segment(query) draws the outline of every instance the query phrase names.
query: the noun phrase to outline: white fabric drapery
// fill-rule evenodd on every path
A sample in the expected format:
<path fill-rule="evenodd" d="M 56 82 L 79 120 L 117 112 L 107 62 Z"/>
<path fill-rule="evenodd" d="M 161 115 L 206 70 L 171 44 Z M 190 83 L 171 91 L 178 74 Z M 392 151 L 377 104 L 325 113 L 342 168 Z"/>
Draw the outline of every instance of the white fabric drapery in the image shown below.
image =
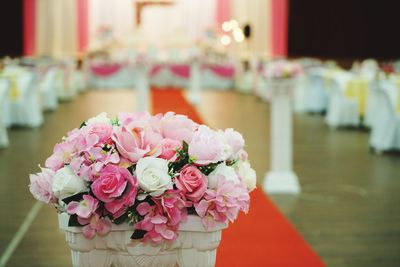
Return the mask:
<path fill-rule="evenodd" d="M 136 12 L 135 1 L 129 0 L 90 0 L 89 3 L 90 14 L 89 15 L 90 47 L 96 47 L 99 41 L 98 38 L 99 29 L 105 26 L 112 29 L 113 37 L 120 42 L 125 42 L 133 39 L 139 41 L 157 45 L 155 46 L 183 45 L 188 42 L 192 42 L 203 36 L 206 29 L 214 26 L 215 22 L 215 0 L 176 0 L 170 5 L 155 5 L 147 6 L 143 9 L 140 30 L 136 24 Z"/>
<path fill-rule="evenodd" d="M 76 1 L 46 0 L 38 0 L 37 3 L 36 15 L 37 19 L 36 24 L 36 55 L 46 55 L 56 57 L 64 57 L 75 56 L 77 49 L 77 22 Z"/>
<path fill-rule="evenodd" d="M 252 54 L 257 56 L 266 57 L 271 56 L 272 46 L 271 47 L 272 42 L 271 5 L 271 0 L 253 0 L 249 1 L 237 0 L 232 0 L 231 9 L 232 19 L 234 19 L 242 26 L 248 23 L 251 25 L 251 37 L 248 43 L 244 42 L 236 44 L 236 51 L 245 56 L 251 53 Z"/>

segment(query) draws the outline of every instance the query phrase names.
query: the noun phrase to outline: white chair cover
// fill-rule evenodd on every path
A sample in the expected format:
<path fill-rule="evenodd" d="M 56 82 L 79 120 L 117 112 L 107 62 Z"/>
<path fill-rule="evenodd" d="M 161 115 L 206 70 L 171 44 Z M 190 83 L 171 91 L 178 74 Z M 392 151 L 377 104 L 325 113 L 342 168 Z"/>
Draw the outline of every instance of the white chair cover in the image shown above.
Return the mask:
<path fill-rule="evenodd" d="M 26 70 L 18 74 L 17 81 L 20 95 L 17 99 L 6 102 L 5 115 L 5 125 L 10 126 L 15 125 L 31 127 L 36 127 L 40 126 L 43 122 L 43 117 L 41 105 L 40 100 L 40 95 L 39 88 L 37 84 L 37 75 L 31 71 L 26 71 Z"/>
<path fill-rule="evenodd" d="M 307 98 L 307 111 L 312 112 L 322 112 L 326 110 L 328 105 L 328 93 L 326 92 L 324 82 L 325 82 L 321 72 L 323 70 L 312 70 L 309 74 L 309 87 L 306 94 L 307 95 L 306 100 Z"/>
<path fill-rule="evenodd" d="M 73 74 L 76 67 L 76 63 L 71 60 L 64 60 L 61 66 L 62 74 L 61 76 L 59 75 L 56 77 L 63 80 L 63 82 L 62 86 L 58 86 L 58 98 L 61 100 L 70 100 L 74 98 L 77 92 L 77 88 L 74 86 L 73 79 Z"/>
<path fill-rule="evenodd" d="M 395 108 L 390 98 L 390 92 L 396 89 L 394 84 L 387 81 L 381 81 L 378 89 L 376 92 L 376 104 L 380 106 L 376 111 L 376 118 L 373 122 L 371 132 L 370 141 L 370 146 L 377 151 L 383 151 L 387 150 L 400 149 L 400 116 L 396 112 Z"/>
<path fill-rule="evenodd" d="M 3 148 L 8 146 L 9 145 L 9 141 L 6 127 L 4 119 L 5 119 L 4 114 L 5 114 L 4 109 L 5 111 L 5 104 L 8 98 L 9 82 L 5 79 L 1 79 L 0 77 L 0 148 Z"/>
<path fill-rule="evenodd" d="M 377 80 L 372 82 L 369 88 L 367 103 L 367 105 L 364 118 L 363 125 L 367 127 L 372 128 L 372 127 L 378 118 L 380 106 L 379 101 L 379 93 L 380 95 L 379 88 L 379 80 L 378 82 Z"/>
<path fill-rule="evenodd" d="M 57 109 L 58 105 L 58 98 L 56 89 L 57 75 L 57 69 L 54 67 L 52 67 L 48 69 L 44 75 L 43 79 L 40 84 L 41 99 L 42 103 L 42 108 L 45 110 L 51 110 L 53 111 Z"/>
<path fill-rule="evenodd" d="M 329 102 L 326 115 L 325 120 L 328 126 L 333 128 L 347 126 L 359 126 L 360 122 L 358 110 L 358 104 L 355 100 L 346 98 L 344 92 L 346 84 L 351 77 L 342 72 L 340 73 L 336 73 L 330 82 L 331 86 L 329 90 Z"/>

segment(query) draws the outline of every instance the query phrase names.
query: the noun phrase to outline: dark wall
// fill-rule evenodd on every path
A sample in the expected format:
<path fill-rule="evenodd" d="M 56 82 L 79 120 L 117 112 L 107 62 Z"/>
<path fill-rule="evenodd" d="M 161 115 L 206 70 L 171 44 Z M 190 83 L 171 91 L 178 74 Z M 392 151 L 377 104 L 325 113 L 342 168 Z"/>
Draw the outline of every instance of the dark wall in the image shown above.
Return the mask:
<path fill-rule="evenodd" d="M 2 6 L 0 10 L 0 57 L 7 56 L 21 56 L 23 52 L 23 0 L 7 0 L 1 2 Z"/>
<path fill-rule="evenodd" d="M 393 59 L 400 58 L 400 1 L 396 0 L 289 0 L 289 23 L 288 50 L 289 56 L 295 57 L 300 56 L 309 56 L 327 58 L 335 58 L 360 59 L 364 58 Z"/>

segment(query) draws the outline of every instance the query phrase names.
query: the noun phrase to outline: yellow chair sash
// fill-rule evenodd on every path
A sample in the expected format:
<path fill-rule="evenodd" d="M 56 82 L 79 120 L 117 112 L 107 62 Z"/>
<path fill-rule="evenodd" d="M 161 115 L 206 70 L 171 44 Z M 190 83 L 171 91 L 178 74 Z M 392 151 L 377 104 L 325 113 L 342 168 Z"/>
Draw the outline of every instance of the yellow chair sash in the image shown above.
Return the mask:
<path fill-rule="evenodd" d="M 348 82 L 346 87 L 345 90 L 345 96 L 350 99 L 355 99 L 358 104 L 358 111 L 361 116 L 365 114 L 366 107 L 368 94 L 368 81 L 365 79 L 359 77 L 359 78 L 352 79 Z"/>

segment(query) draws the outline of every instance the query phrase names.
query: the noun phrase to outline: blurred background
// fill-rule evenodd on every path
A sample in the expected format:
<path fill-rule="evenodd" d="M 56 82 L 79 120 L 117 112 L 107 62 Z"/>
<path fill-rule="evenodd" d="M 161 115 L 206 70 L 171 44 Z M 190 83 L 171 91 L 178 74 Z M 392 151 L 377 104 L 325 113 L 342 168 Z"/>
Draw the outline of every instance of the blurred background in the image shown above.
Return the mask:
<path fill-rule="evenodd" d="M 223 239 L 216 266 L 246 266 L 246 257 L 252 257 L 257 266 L 400 266 L 400 100 L 400 39 L 397 34 L 399 2 L 389 0 L 374 1 L 350 0 L 323 1 L 313 0 L 67 0 L 4 0 L 0 18 L 0 212 L 0 266 L 71 266 L 69 250 L 58 228 L 57 216 L 51 208 L 37 205 L 28 190 L 29 174 L 38 171 L 37 164 L 43 165 L 53 147 L 67 131 L 79 126 L 81 122 L 103 111 L 114 117 L 118 112 L 146 110 L 152 113 L 170 110 L 189 115 L 198 114 L 202 121 L 214 128 L 234 128 L 243 134 L 251 162 L 257 173 L 258 188 L 254 194 L 254 213 L 249 213 L 246 227 L 237 222 L 234 230 L 251 238 L 237 236 L 234 243 L 247 253 L 238 257 Z M 291 104 L 290 130 L 290 168 L 296 175 L 297 190 L 275 190 L 266 184 L 266 175 L 272 168 L 272 104 L 276 96 L 273 79 L 290 78 L 292 91 L 287 94 Z M 224 263 L 224 258 L 235 257 L 236 262 Z M 173 98 L 178 94 L 184 96 L 181 102 Z"/>

